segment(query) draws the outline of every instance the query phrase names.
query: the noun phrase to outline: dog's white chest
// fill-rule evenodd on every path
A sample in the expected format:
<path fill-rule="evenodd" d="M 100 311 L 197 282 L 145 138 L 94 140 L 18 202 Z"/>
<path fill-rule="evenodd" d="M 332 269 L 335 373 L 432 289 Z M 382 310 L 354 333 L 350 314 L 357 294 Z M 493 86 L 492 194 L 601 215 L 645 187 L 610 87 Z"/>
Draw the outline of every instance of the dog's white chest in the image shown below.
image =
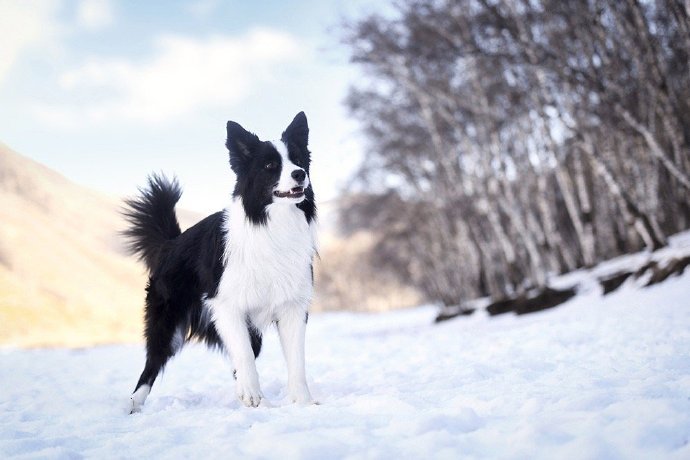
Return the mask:
<path fill-rule="evenodd" d="M 308 224 L 302 211 L 293 205 L 274 204 L 267 207 L 268 220 L 265 225 L 255 225 L 247 220 L 242 206 L 239 200 L 234 200 L 231 206 L 226 209 L 226 237 L 225 268 L 221 278 L 217 295 L 213 302 L 215 308 L 236 308 L 248 311 L 259 323 L 267 323 L 274 320 L 275 310 L 293 305 L 302 307 L 308 304 L 312 295 L 312 278 L 311 265 L 316 249 L 315 235 L 313 225 Z"/>

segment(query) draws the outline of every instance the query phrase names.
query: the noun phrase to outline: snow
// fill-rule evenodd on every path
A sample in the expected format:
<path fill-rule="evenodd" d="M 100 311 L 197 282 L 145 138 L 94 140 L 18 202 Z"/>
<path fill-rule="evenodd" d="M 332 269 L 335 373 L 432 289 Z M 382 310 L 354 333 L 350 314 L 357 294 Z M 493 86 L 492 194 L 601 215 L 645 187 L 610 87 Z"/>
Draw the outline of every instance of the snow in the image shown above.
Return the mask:
<path fill-rule="evenodd" d="M 622 458 L 690 459 L 690 272 L 646 289 L 628 283 L 607 297 L 592 288 L 557 308 L 525 316 L 503 315 L 491 319 L 483 312 L 433 325 L 437 309 L 430 307 L 380 314 L 329 313 L 311 315 L 307 339 L 307 368 L 312 395 L 322 404 L 303 407 L 286 403 L 286 370 L 275 332 L 269 330 L 258 365 L 263 391 L 274 407 L 245 408 L 235 399 L 230 364 L 222 355 L 197 345 L 186 347 L 155 384 L 141 414 L 126 415 L 127 402 L 144 362 L 143 346 L 114 346 L 75 350 L 0 350 L 0 458 L 149 458 L 279 458 L 283 459 L 362 458 L 545 458 L 611 459 Z"/>

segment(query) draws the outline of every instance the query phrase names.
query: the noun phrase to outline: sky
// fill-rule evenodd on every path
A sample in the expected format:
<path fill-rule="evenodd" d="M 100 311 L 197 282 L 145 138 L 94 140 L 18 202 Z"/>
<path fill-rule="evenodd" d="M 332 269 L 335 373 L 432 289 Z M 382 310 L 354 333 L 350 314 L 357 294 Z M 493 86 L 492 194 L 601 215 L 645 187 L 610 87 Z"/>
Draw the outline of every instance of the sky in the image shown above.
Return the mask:
<path fill-rule="evenodd" d="M 224 145 L 226 122 L 232 119 L 265 140 L 278 139 L 297 112 L 304 110 L 309 121 L 312 156 L 312 179 L 319 202 L 335 199 L 362 159 L 364 142 L 357 122 L 349 116 L 343 102 L 349 86 L 361 80 L 360 71 L 348 63 L 348 49 L 341 44 L 343 19 L 361 17 L 380 10 L 385 2 L 370 0 L 225 1 L 0 0 L 0 129 L 0 141 L 16 151 L 42 163 L 82 185 L 116 196 L 131 196 L 152 171 L 177 176 L 185 189 L 180 206 L 200 212 L 213 212 L 226 206 L 234 180 Z"/>

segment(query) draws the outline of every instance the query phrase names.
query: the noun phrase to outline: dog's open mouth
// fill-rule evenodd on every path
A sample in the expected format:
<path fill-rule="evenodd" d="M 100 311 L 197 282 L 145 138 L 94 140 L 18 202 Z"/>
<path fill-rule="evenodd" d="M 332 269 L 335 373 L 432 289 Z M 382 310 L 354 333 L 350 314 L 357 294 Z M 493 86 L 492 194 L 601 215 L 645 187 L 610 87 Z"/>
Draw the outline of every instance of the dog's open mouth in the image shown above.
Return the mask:
<path fill-rule="evenodd" d="M 290 190 L 285 192 L 282 192 L 277 190 L 273 192 L 274 196 L 282 198 L 286 197 L 289 198 L 299 198 L 303 196 L 304 194 L 304 188 L 302 187 L 295 187 Z"/>

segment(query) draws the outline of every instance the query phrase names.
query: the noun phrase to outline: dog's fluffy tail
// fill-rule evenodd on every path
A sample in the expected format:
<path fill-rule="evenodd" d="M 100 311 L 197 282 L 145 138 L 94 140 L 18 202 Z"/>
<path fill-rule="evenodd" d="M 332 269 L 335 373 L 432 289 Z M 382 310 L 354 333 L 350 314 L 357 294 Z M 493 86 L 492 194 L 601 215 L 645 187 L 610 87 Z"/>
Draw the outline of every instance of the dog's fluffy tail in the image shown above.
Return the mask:
<path fill-rule="evenodd" d="M 124 231 L 124 235 L 129 239 L 129 249 L 140 257 L 145 263 L 150 273 L 157 267 L 161 252 L 166 242 L 175 238 L 181 234 L 181 230 L 174 209 L 182 194 L 180 186 L 176 178 L 169 180 L 163 175 L 152 174 L 148 179 L 148 187 L 140 188 L 138 197 L 126 200 L 123 214 L 130 225 L 128 229 Z"/>

